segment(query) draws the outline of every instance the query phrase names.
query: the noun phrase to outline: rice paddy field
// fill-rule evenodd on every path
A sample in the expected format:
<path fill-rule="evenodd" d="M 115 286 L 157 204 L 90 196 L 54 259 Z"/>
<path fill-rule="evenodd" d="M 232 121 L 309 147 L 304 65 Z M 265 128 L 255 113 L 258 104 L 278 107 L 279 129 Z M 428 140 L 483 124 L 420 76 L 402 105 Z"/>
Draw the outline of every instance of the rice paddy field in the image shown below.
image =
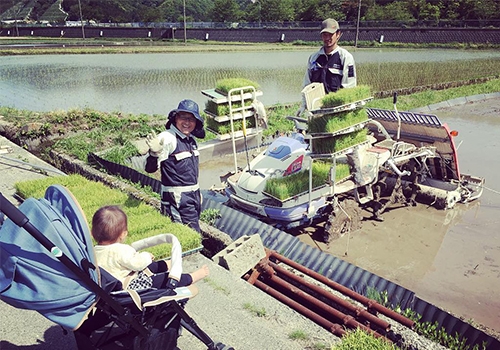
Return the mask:
<path fill-rule="evenodd" d="M 256 48 L 253 52 L 246 46 L 240 51 L 205 51 L 207 46 L 199 46 L 198 52 L 168 52 L 154 53 L 38 55 L 0 56 L 0 106 L 44 112 L 77 108 L 89 108 L 104 112 L 159 114 L 165 115 L 184 98 L 193 99 L 203 108 L 208 100 L 201 94 L 202 90 L 214 88 L 217 81 L 229 78 L 243 78 L 257 83 L 264 94 L 258 99 L 267 106 L 293 103 L 299 101 L 308 56 L 318 47 L 269 49 Z M 454 83 L 466 84 L 490 77 L 498 77 L 500 70 L 500 51 L 425 49 L 359 49 L 349 48 L 357 61 L 358 84 L 368 85 L 374 94 L 395 89 L 410 89 Z"/>

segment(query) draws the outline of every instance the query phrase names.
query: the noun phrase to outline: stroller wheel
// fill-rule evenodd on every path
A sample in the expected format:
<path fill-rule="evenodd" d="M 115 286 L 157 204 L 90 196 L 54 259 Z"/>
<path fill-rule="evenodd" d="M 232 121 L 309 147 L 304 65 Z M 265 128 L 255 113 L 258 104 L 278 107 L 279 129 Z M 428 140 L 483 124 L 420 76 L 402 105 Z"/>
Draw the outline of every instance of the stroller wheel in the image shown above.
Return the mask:
<path fill-rule="evenodd" d="M 215 348 L 213 349 L 218 350 L 234 350 L 234 348 L 226 345 L 222 343 L 219 342 L 215 344 Z"/>

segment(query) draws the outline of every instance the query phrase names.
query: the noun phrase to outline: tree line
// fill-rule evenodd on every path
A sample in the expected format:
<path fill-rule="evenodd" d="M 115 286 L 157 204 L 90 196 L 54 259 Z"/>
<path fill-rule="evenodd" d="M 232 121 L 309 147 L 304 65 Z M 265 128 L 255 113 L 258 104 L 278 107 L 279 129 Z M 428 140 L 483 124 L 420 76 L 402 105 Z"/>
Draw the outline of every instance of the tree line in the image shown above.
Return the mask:
<path fill-rule="evenodd" d="M 439 21 L 500 21 L 500 1 L 496 0 L 2 0 L 0 7 L 0 16 L 2 20 L 11 19 L 33 21 L 49 20 L 58 21 L 64 20 L 75 21 L 83 20 L 104 23 L 155 22 L 191 22 L 256 23 L 317 22 L 327 18 L 334 18 L 341 22 L 356 22 L 359 16 L 360 20 L 365 22 L 390 21 L 398 21 L 404 23 L 435 23 Z M 59 17 L 53 14 L 58 11 Z M 47 17 L 50 12 L 51 18 Z"/>

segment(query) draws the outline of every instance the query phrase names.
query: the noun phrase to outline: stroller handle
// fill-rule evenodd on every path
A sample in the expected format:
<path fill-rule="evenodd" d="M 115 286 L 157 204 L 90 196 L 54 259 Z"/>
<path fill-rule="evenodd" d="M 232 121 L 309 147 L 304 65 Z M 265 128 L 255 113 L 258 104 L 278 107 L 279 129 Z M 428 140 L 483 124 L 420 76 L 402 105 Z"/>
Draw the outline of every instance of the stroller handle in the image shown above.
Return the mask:
<path fill-rule="evenodd" d="M 2 212 L 13 221 L 16 225 L 20 227 L 24 227 L 29 221 L 29 219 L 20 211 L 8 200 L 6 199 L 4 195 L 0 192 L 0 212 Z"/>

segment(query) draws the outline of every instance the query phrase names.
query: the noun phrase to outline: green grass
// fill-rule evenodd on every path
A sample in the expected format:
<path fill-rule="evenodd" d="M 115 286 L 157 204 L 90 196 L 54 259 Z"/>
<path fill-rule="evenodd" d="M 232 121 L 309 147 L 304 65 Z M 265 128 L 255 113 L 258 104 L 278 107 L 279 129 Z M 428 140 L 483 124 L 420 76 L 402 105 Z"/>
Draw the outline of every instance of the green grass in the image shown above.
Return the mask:
<path fill-rule="evenodd" d="M 426 338 L 431 340 L 444 346 L 448 349 L 455 350 L 486 350 L 486 343 L 481 344 L 469 345 L 467 343 L 467 339 L 457 332 L 454 334 L 448 334 L 444 328 L 440 327 L 437 321 L 433 322 L 421 322 L 422 316 L 410 309 L 406 309 L 402 313 L 399 306 L 394 307 L 390 302 L 388 296 L 388 292 L 385 290 L 381 292 L 372 287 L 368 287 L 366 290 L 366 297 L 375 301 L 381 305 L 392 309 L 415 322 L 414 329 L 418 334 L 422 335 Z"/>
<path fill-rule="evenodd" d="M 332 350 L 395 350 L 399 349 L 395 345 L 384 339 L 378 338 L 368 334 L 364 330 L 359 329 L 347 331 L 347 334 L 342 337 L 342 341 L 332 347 Z"/>
<path fill-rule="evenodd" d="M 221 218 L 220 209 L 218 209 L 208 208 L 201 212 L 200 219 L 202 221 L 208 224 L 208 225 L 215 226 L 217 219 Z"/>
<path fill-rule="evenodd" d="M 247 302 L 248 303 L 244 303 L 243 308 L 248 311 L 255 316 L 260 317 L 265 317 L 267 314 L 265 308 L 261 308 L 257 306 L 254 304 Z"/>
<path fill-rule="evenodd" d="M 112 189 L 99 182 L 89 180 L 79 175 L 49 177 L 42 179 L 15 183 L 16 192 L 23 198 L 42 198 L 47 188 L 53 184 L 59 184 L 69 189 L 78 201 L 86 217 L 90 228 L 92 217 L 97 209 L 105 205 L 118 205 L 124 210 L 128 217 L 129 234 L 127 238 L 127 244 L 151 236 L 164 233 L 174 233 L 180 242 L 184 252 L 201 247 L 201 237 L 197 232 L 186 226 L 176 223 L 172 223 L 170 219 L 160 214 L 158 210 L 142 201 L 136 199 L 119 190 Z M 152 252 L 159 259 L 170 256 L 170 245 L 149 248 L 148 251 Z"/>
<path fill-rule="evenodd" d="M 289 338 L 293 340 L 308 340 L 309 338 L 308 334 L 304 331 L 300 330 L 296 330 L 294 331 L 288 335 Z"/>

